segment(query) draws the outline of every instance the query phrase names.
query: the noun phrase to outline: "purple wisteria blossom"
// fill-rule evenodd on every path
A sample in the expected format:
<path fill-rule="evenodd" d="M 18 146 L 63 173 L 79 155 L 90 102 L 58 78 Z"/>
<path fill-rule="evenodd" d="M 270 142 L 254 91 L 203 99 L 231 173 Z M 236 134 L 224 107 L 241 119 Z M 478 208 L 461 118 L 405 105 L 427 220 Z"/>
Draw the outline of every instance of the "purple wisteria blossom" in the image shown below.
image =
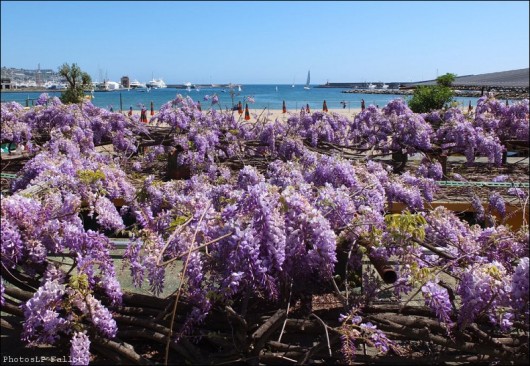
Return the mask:
<path fill-rule="evenodd" d="M 219 99 L 217 95 L 215 94 L 214 94 L 211 99 L 211 102 L 212 106 L 219 103 Z"/>
<path fill-rule="evenodd" d="M 88 365 L 90 360 L 90 353 L 89 349 L 90 345 L 90 341 L 86 334 L 86 331 L 82 332 L 75 332 L 71 340 L 70 356 L 71 360 L 71 365 Z"/>
<path fill-rule="evenodd" d="M 48 94 L 46 93 L 42 93 L 39 97 L 35 103 L 37 105 L 46 105 L 48 101 L 50 98 Z"/>
<path fill-rule="evenodd" d="M 3 278 L 0 277 L 0 305 L 2 305 L 3 306 L 5 302 L 4 294 L 5 292 L 5 288 Z"/>
<path fill-rule="evenodd" d="M 489 197 L 489 201 L 490 209 L 491 209 L 495 210 L 503 219 L 505 215 L 506 217 L 506 205 L 504 200 L 501 195 L 497 192 L 493 192 Z"/>
<path fill-rule="evenodd" d="M 518 310 L 524 312 L 520 315 L 525 315 L 527 324 L 528 323 L 529 307 L 529 257 L 522 257 L 517 266 L 513 275 L 511 287 L 511 292 L 512 300 L 514 308 Z"/>
<path fill-rule="evenodd" d="M 425 301 L 426 305 L 434 311 L 440 321 L 448 325 L 452 323 L 450 316 L 452 311 L 452 309 L 447 289 L 439 285 L 435 282 L 429 281 L 421 288 Z"/>

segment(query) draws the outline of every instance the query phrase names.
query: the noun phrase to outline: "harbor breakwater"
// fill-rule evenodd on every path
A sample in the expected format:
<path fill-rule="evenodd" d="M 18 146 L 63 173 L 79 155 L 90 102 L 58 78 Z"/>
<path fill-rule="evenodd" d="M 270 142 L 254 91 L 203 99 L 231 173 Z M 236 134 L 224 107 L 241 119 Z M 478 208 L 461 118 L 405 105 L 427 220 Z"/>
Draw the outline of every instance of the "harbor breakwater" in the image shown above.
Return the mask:
<path fill-rule="evenodd" d="M 341 93 L 352 94 L 376 94 L 399 95 L 413 95 L 414 91 L 413 89 L 384 89 L 386 90 L 378 89 L 371 90 L 369 89 L 350 89 L 341 91 Z M 515 100 L 528 99 L 530 96 L 528 92 L 514 91 L 499 91 L 491 90 L 494 94 L 497 99 L 506 99 Z M 453 92 L 455 97 L 464 97 L 479 98 L 486 93 L 481 91 L 475 90 L 454 90 Z"/>

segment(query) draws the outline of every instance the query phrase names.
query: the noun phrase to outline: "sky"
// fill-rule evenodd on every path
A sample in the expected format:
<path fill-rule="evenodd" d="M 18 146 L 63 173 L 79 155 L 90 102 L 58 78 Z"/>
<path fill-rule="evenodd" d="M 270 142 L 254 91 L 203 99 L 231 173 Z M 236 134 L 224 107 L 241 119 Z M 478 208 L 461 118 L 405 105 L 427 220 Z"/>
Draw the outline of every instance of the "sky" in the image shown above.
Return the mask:
<path fill-rule="evenodd" d="M 233 1 L 115 1 L 1 1 L 1 66 L 31 69 L 58 69 L 59 65 L 76 63 L 95 80 L 101 81 L 102 76 L 117 82 L 124 74 L 143 83 L 157 77 L 172 85 L 190 82 L 197 84 L 223 83 L 260 84 L 305 84 L 307 71 L 311 69 L 311 84 L 330 82 L 403 82 L 430 80 L 449 72 L 458 76 L 529 68 L 529 1 L 409 1 Z"/>

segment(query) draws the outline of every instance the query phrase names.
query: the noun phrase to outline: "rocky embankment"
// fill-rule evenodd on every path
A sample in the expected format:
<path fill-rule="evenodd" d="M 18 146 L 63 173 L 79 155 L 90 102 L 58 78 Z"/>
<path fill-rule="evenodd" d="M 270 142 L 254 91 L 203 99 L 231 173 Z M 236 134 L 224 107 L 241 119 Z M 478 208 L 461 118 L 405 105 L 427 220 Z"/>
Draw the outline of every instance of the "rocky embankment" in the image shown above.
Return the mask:
<path fill-rule="evenodd" d="M 376 94 L 408 95 L 412 95 L 414 91 L 410 89 L 350 89 L 341 91 L 341 93 Z M 528 91 L 499 91 L 491 90 L 494 94 L 497 99 L 508 99 L 512 100 L 519 99 L 529 99 L 530 96 Z M 475 90 L 454 90 L 454 97 L 474 97 L 478 98 L 483 95 L 481 91 Z"/>
<path fill-rule="evenodd" d="M 411 95 L 413 94 L 413 90 L 407 89 L 408 90 L 392 89 L 351 89 L 347 90 L 344 90 L 340 92 L 342 93 L 346 93 L 373 94 L 381 94 L 402 95 Z"/>

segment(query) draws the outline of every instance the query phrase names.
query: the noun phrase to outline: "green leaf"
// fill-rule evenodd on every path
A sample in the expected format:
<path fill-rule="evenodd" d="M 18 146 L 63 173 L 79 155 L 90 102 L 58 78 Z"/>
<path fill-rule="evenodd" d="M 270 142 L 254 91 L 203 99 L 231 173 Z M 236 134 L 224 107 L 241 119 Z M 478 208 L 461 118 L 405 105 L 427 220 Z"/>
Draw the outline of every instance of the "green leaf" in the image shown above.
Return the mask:
<path fill-rule="evenodd" d="M 76 275 L 72 275 L 69 282 L 71 288 L 81 291 L 88 290 L 89 286 L 88 277 L 86 274 L 82 273 L 83 274 Z"/>
<path fill-rule="evenodd" d="M 78 170 L 76 173 L 77 176 L 81 181 L 82 182 L 86 184 L 91 184 L 96 182 L 100 180 L 104 180 L 106 177 L 104 173 L 100 170 L 99 169 L 95 171 L 87 170 Z"/>
<path fill-rule="evenodd" d="M 177 227 L 185 223 L 185 222 L 190 218 L 186 216 L 179 216 L 175 218 L 171 221 L 170 227 L 173 228 Z"/>

